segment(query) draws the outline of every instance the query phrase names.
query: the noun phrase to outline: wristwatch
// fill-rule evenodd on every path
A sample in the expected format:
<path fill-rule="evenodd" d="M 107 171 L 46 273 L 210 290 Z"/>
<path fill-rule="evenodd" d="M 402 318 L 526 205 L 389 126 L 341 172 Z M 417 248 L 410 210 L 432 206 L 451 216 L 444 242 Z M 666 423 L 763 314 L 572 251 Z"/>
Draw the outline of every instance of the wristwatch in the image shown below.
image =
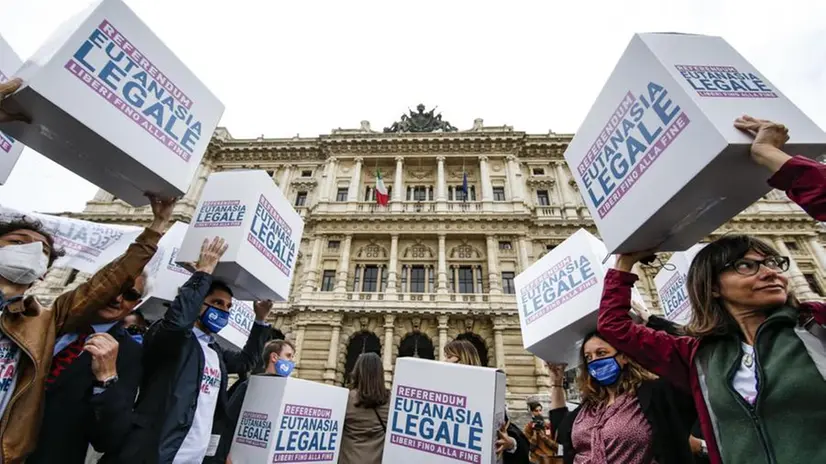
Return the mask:
<path fill-rule="evenodd" d="M 93 383 L 93 388 L 98 388 L 105 389 L 113 385 L 117 382 L 119 378 L 117 374 L 103 381 L 97 380 Z"/>

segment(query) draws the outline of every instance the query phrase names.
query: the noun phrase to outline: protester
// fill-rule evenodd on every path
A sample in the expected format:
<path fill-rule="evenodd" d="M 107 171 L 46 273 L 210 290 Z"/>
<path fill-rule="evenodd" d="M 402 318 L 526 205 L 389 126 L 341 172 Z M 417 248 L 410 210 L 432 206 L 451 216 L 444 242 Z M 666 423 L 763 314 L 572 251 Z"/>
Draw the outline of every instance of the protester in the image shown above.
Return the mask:
<path fill-rule="evenodd" d="M 496 455 L 502 455 L 504 464 L 529 464 L 529 447 L 528 440 L 518 428 L 510 422 L 506 410 L 505 417 L 505 422 L 497 432 L 496 449 Z M 473 344 L 466 340 L 454 340 L 446 344 L 443 350 L 445 362 L 476 366 L 481 366 L 480 358 L 477 350 Z"/>
<path fill-rule="evenodd" d="M 143 344 L 143 337 L 147 329 L 147 322 L 143 313 L 139 310 L 135 310 L 127 315 L 122 322 L 122 326 L 131 337 L 135 341 L 139 344 Z"/>
<path fill-rule="evenodd" d="M 228 457 L 232 441 L 249 384 L 249 379 L 237 381 L 233 393 L 229 397 L 226 417 L 216 421 L 213 431 L 221 435 L 219 446 L 214 456 L 209 456 L 204 459 L 204 464 L 224 464 Z M 257 375 L 290 377 L 294 367 L 295 347 L 292 342 L 285 340 L 275 340 L 265 343 L 262 359 L 266 362 L 266 367 L 263 373 Z"/>
<path fill-rule="evenodd" d="M 556 455 L 557 445 L 553 439 L 553 434 L 550 422 L 543 417 L 543 406 L 538 402 L 533 401 L 528 403 L 528 407 L 531 415 L 531 421 L 526 424 L 523 430 L 523 434 L 528 440 L 530 447 L 530 452 L 529 459 L 532 464 L 547 464 L 552 462 L 551 458 Z"/>
<path fill-rule="evenodd" d="M 762 240 L 746 236 L 725 236 L 705 246 L 695 257 L 688 272 L 687 286 L 693 313 L 684 336 L 679 337 L 633 324 L 628 315 L 632 285 L 638 279 L 631 271 L 632 265 L 652 254 L 647 252 L 622 255 L 606 275 L 599 319 L 599 329 L 608 340 L 646 367 L 693 394 L 710 460 L 714 464 L 810 462 L 826 462 L 826 446 L 822 441 L 826 428 L 826 397 L 823 393 L 826 356 L 821 324 L 826 323 L 826 305 L 819 303 L 798 304 L 788 287 L 788 279 L 784 274 L 791 262 Z M 768 185 L 781 190 L 817 220 L 826 220 L 826 166 L 801 157 L 791 157 L 779 149 L 788 141 L 787 129 L 782 125 L 745 116 L 736 121 L 735 126 L 755 136 L 751 149 L 751 159 L 773 172 Z"/>
<path fill-rule="evenodd" d="M 76 288 L 57 297 L 48 310 L 43 309 L 35 298 L 22 294 L 41 278 L 59 255 L 52 237 L 40 223 L 21 220 L 0 224 L 0 351 L 0 372 L 4 373 L 0 385 L 0 438 L 3 464 L 22 462 L 34 449 L 39 432 L 40 421 L 43 416 L 43 395 L 55 351 L 55 342 L 59 337 L 84 331 L 90 324 L 117 320 L 124 317 L 119 308 L 106 308 L 114 299 L 134 282 L 157 249 L 157 244 L 171 215 L 174 201 L 150 197 L 154 219 L 152 224 L 130 245 L 125 254 L 98 271 L 87 281 Z M 96 380 L 111 385 L 116 384 L 114 362 L 117 356 L 117 344 L 107 335 L 100 334 L 84 339 L 75 337 L 73 347 L 74 353 L 89 352 Z M 102 399 L 119 397 L 120 387 L 94 400 L 109 414 L 112 403 Z"/>
<path fill-rule="evenodd" d="M 227 373 L 248 371 L 259 362 L 263 345 L 270 328 L 263 322 L 272 306 L 272 302 L 255 302 L 254 309 L 257 318 L 243 352 L 223 351 L 211 336 L 227 325 L 233 292 L 223 283 L 214 279 L 211 275 L 227 247 L 223 239 L 215 238 L 211 242 L 204 240 L 194 274 L 182 287 L 162 319 L 153 323 L 144 338 L 143 351 L 145 372 L 135 410 L 135 419 L 130 437 L 126 445 L 117 453 L 107 453 L 101 462 L 134 463 L 200 463 L 207 454 L 214 455 L 221 436 L 211 434 L 215 417 L 226 417 L 226 399 Z"/>
<path fill-rule="evenodd" d="M 26 463 L 83 463 L 90 443 L 96 451 L 103 453 L 119 450 L 130 431 L 132 408 L 142 376 L 140 345 L 132 339 L 116 318 L 128 315 L 139 301 L 144 291 L 145 278 L 143 274 L 128 288 L 97 313 L 90 326 L 82 327 L 74 333 L 61 336 L 56 342 L 51 370 L 46 379 L 46 389 L 44 415 L 36 449 Z"/>
<path fill-rule="evenodd" d="M 390 393 L 385 385 L 383 364 L 381 359 L 376 353 L 367 353 L 360 354 L 351 373 L 350 390 L 344 424 L 338 464 L 381 464 L 382 459 L 389 408 Z"/>
<path fill-rule="evenodd" d="M 446 344 L 444 348 L 445 362 L 476 366 L 481 366 L 481 361 L 478 352 L 473 344 L 466 340 L 460 340 L 456 339 Z"/>
<path fill-rule="evenodd" d="M 563 387 L 564 367 L 560 365 L 548 365 L 551 375 L 551 419 L 563 452 L 563 461 L 567 464 L 585 462 L 592 464 L 622 463 L 627 464 L 692 464 L 692 456 L 688 445 L 689 429 L 694 419 L 690 397 L 677 392 L 666 382 L 655 377 L 605 341 L 599 333 L 593 332 L 584 337 L 579 356 L 581 365 L 578 380 L 582 404 L 572 412 L 567 411 Z"/>

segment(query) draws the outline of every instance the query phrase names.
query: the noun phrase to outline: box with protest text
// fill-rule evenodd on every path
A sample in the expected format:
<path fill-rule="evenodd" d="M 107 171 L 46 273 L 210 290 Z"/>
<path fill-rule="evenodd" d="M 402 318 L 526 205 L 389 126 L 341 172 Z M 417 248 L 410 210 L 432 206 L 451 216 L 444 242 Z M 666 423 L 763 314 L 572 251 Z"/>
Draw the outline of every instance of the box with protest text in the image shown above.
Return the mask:
<path fill-rule="evenodd" d="M 735 119 L 745 114 L 782 123 L 790 128 L 786 151 L 812 158 L 826 153 L 826 134 L 744 58 L 722 38 L 689 34 L 647 33 L 634 36 L 565 153 L 565 158 L 587 206 L 609 251 L 616 254 L 656 248 L 661 251 L 685 250 L 733 217 L 770 190 L 766 182 L 772 173 L 751 161 L 749 155 L 752 138 L 733 126 Z"/>
<path fill-rule="evenodd" d="M 255 375 L 251 377 L 236 428 L 231 438 L 230 458 L 234 464 L 279 463 L 311 462 L 316 463 L 336 463 L 338 459 L 349 392 L 344 388 L 288 377 Z"/>
<path fill-rule="evenodd" d="M 439 362 L 409 357 L 397 359 L 394 375 L 382 462 L 386 464 L 419 463 L 447 464 L 462 463 L 485 464 L 501 463 L 501 456 L 496 456 L 495 447 L 498 429 L 505 423 L 505 374 L 497 369 Z"/>
<path fill-rule="evenodd" d="M 524 348 L 544 360 L 556 363 L 566 363 L 571 366 L 577 365 L 580 342 L 586 334 L 596 329 L 598 311 L 601 298 L 605 273 L 613 266 L 615 260 L 613 256 L 607 259 L 607 249 L 602 242 L 584 229 L 580 229 L 515 278 L 516 296 Z M 635 287 L 632 292 L 632 301 L 644 307 L 644 301 Z"/>
<path fill-rule="evenodd" d="M 188 263 L 197 261 L 203 241 L 219 236 L 227 241 L 228 247 L 213 275 L 231 285 L 237 299 L 254 301 L 267 300 L 284 301 L 288 298 L 304 226 L 302 219 L 266 172 L 258 170 L 217 172 L 209 176 L 177 259 L 179 263 Z"/>
<path fill-rule="evenodd" d="M 4 185 L 18 160 L 23 150 L 24 146 L 21 142 L 17 141 L 10 135 L 0 132 L 0 185 Z M 22 63 L 19 57 L 6 41 L 0 35 L 0 83 L 10 80 L 18 70 Z"/>
<path fill-rule="evenodd" d="M 8 108 L 31 116 L 33 124 L 12 123 L 5 129 L 9 134 L 45 156 L 134 206 L 149 204 L 143 192 L 151 192 L 166 196 L 181 196 L 187 191 L 225 107 L 209 90 L 135 14 L 122 0 L 100 0 L 65 23 L 17 72 L 25 85 L 4 103 Z"/>
<path fill-rule="evenodd" d="M 705 244 L 697 244 L 685 251 L 675 252 L 655 277 L 654 280 L 665 318 L 677 324 L 684 325 L 689 322 L 692 311 L 688 295 L 687 284 L 687 276 L 692 262 L 697 253 L 704 248 Z"/>

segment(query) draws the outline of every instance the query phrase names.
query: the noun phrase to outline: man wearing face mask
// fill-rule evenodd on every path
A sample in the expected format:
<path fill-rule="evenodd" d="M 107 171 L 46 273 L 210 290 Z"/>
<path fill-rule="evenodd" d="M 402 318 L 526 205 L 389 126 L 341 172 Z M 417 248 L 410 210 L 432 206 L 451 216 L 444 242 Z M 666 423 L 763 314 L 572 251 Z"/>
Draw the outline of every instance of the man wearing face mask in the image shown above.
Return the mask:
<path fill-rule="evenodd" d="M 228 457 L 231 445 L 231 440 L 237 425 L 249 383 L 249 379 L 240 382 L 229 400 L 227 410 L 227 418 L 216 424 L 213 430 L 221 435 L 221 441 L 215 456 L 206 458 L 203 464 L 224 464 Z M 265 372 L 258 375 L 289 377 L 295 366 L 293 359 L 295 355 L 295 347 L 292 342 L 285 340 L 274 340 L 266 343 L 263 352 L 263 359 L 266 364 Z"/>
<path fill-rule="evenodd" d="M 98 453 L 119 450 L 131 430 L 132 408 L 142 376 L 141 348 L 124 329 L 119 319 L 129 315 L 140 302 L 145 288 L 146 277 L 142 274 L 119 295 L 98 311 L 88 325 L 82 327 L 75 333 L 66 334 L 57 339 L 51 369 L 47 376 L 44 415 L 36 449 L 26 462 L 32 464 L 61 462 L 66 464 L 83 463 L 90 443 Z M 85 344 L 85 351 L 79 350 Z"/>
<path fill-rule="evenodd" d="M 77 334 L 92 323 L 106 321 L 94 319 L 102 310 L 107 320 L 118 320 L 123 314 L 106 311 L 107 305 L 121 293 L 128 282 L 133 282 L 156 251 L 158 242 L 171 215 L 175 200 L 152 199 L 153 223 L 129 247 L 126 253 L 97 272 L 86 282 L 56 298 L 49 309 L 42 308 L 35 298 L 23 295 L 45 272 L 58 256 L 52 236 L 39 224 L 22 220 L 0 225 L 0 416 L 0 463 L 22 462 L 35 446 L 43 413 L 43 393 L 48 381 L 57 339 L 66 334 Z M 86 352 L 95 368 L 98 380 L 115 383 L 116 369 L 109 368 L 117 356 L 117 344 L 102 334 L 93 337 L 72 339 L 74 359 Z"/>
<path fill-rule="evenodd" d="M 143 314 L 140 310 L 135 310 L 124 318 L 122 325 L 126 331 L 137 344 L 142 345 L 143 343 L 143 337 L 146 332 L 148 324 Z"/>
<path fill-rule="evenodd" d="M 272 302 L 255 302 L 254 307 L 256 319 L 245 347 L 241 352 L 222 350 L 212 336 L 228 324 L 233 292 L 227 285 L 213 278 L 212 273 L 227 247 L 223 239 L 216 238 L 211 241 L 204 241 L 198 262 L 194 264 L 195 272 L 181 288 L 163 318 L 152 324 L 143 339 L 144 375 L 135 409 L 132 430 L 127 443 L 116 453 L 107 453 L 100 462 L 123 463 L 200 463 L 208 455 L 213 455 L 220 443 L 220 435 L 212 435 L 214 420 L 225 420 L 227 403 L 226 390 L 228 373 L 248 372 L 259 363 L 263 346 L 269 332 L 269 325 L 263 322 L 272 307 Z"/>

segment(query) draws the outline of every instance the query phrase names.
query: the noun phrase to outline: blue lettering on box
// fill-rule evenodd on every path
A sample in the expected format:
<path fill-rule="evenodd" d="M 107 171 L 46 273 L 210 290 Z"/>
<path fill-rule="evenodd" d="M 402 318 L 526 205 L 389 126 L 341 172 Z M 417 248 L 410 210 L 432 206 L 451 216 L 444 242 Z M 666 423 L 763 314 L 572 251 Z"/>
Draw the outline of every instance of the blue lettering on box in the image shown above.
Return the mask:
<path fill-rule="evenodd" d="M 685 65 L 674 65 L 678 71 L 699 96 L 705 97 L 728 98 L 778 98 L 777 94 L 754 72 L 740 72 L 735 67 L 729 66 Z"/>
<path fill-rule="evenodd" d="M 196 213 L 195 220 L 192 224 L 195 227 L 237 227 L 241 225 L 244 219 L 246 211 L 246 205 L 241 204 L 240 200 L 216 200 L 203 202 Z"/>
<path fill-rule="evenodd" d="M 188 162 L 195 151 L 195 144 L 200 141 L 202 134 L 202 123 L 193 110 L 193 101 L 170 79 L 105 18 L 63 67 L 90 88 L 181 159 Z"/>
<path fill-rule="evenodd" d="M 522 315 L 527 324 L 531 324 L 552 311 L 598 283 L 592 264 L 585 255 L 577 257 L 568 256 L 543 273 L 521 289 L 520 296 L 522 303 Z"/>
<path fill-rule="evenodd" d="M 648 82 L 644 91 L 635 96 L 630 90 L 626 93 L 576 169 L 584 188 L 583 196 L 597 211 L 600 218 L 606 217 L 660 156 L 691 122 L 679 105 L 673 101 L 667 89 L 654 82 Z"/>

